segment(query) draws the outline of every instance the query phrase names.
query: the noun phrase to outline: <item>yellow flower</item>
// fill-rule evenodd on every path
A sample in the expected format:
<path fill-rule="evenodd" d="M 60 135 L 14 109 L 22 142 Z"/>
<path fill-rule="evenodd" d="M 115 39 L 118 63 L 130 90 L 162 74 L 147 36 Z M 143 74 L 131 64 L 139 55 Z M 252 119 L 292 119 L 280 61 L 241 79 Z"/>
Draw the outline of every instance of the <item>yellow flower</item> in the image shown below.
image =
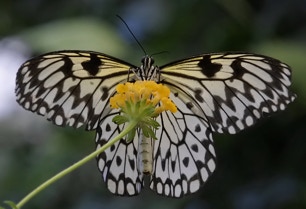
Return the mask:
<path fill-rule="evenodd" d="M 170 91 L 167 87 L 157 83 L 153 81 L 137 81 L 134 83 L 130 83 L 118 84 L 116 88 L 117 94 L 110 98 L 110 104 L 111 108 L 117 109 L 121 108 L 121 114 L 114 117 L 112 121 L 119 125 L 127 122 L 136 121 L 138 125 L 128 134 L 127 139 L 128 142 L 134 139 L 137 128 L 141 129 L 143 133 L 146 137 L 150 137 L 156 139 L 155 131 L 159 126 L 155 119 L 161 112 L 169 110 L 173 113 L 177 111 L 176 107 L 169 97 L 170 95 Z"/>
<path fill-rule="evenodd" d="M 129 82 L 122 84 L 118 84 L 116 88 L 117 94 L 110 98 L 110 102 L 111 108 L 125 108 L 127 102 L 136 103 L 144 100 L 147 105 L 152 105 L 156 107 L 155 112 L 157 114 L 162 113 L 160 112 L 169 110 L 173 113 L 177 111 L 175 104 L 169 99 L 170 93 L 170 89 L 165 86 L 161 84 L 157 84 L 156 82 L 152 81 L 137 81 L 134 83 L 129 83 Z"/>

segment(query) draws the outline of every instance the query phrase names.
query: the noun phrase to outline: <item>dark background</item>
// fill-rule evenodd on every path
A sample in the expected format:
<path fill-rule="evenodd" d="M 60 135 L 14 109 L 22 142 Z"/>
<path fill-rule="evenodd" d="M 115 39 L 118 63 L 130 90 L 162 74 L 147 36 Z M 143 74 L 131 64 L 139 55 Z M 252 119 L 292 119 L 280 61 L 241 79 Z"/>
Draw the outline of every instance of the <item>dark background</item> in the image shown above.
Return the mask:
<path fill-rule="evenodd" d="M 115 16 L 118 14 L 123 17 L 149 54 L 167 51 L 154 57 L 158 66 L 167 62 L 202 53 L 229 51 L 247 51 L 275 57 L 290 65 L 293 70 L 293 84 L 292 89 L 299 97 L 287 109 L 236 135 L 214 135 L 218 163 L 216 172 L 199 192 L 181 199 L 174 199 L 162 197 L 146 189 L 137 197 L 117 197 L 110 194 L 103 183 L 94 160 L 52 185 L 26 204 L 24 208 L 65 209 L 131 208 L 164 209 L 178 208 L 191 209 L 306 209 L 306 95 L 305 91 L 306 25 L 306 0 L 238 0 L 234 1 L 224 0 L 205 1 L 201 0 L 151 1 L 121 1 L 75 0 L 69 1 L 53 0 L 0 1 L 0 46 L 5 52 L 5 47 L 13 45 L 15 52 L 23 55 L 24 59 L 43 53 L 63 49 L 86 49 L 104 52 L 138 65 L 143 53 L 120 20 Z M 42 118 L 24 110 L 13 102 L 1 101 L 15 107 L 4 117 L 0 117 L 0 201 L 7 200 L 18 201 L 42 182 L 94 150 L 94 132 L 55 127 Z M 14 79 L 18 68 L 12 67 L 9 79 Z M 7 83 L 0 83 L 2 89 Z"/>

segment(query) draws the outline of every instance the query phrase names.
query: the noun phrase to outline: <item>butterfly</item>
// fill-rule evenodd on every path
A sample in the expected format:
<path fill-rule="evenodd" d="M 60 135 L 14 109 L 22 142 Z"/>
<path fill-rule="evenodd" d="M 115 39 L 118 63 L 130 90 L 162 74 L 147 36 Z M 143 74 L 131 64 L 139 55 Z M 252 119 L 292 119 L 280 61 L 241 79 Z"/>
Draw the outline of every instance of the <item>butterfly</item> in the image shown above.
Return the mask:
<path fill-rule="evenodd" d="M 150 178 L 150 188 L 159 194 L 171 197 L 181 197 L 199 190 L 216 168 L 216 156 L 212 133 L 225 133 L 234 134 L 255 124 L 258 120 L 275 112 L 285 109 L 297 96 L 289 90 L 291 83 L 291 70 L 289 66 L 273 58 L 261 55 L 249 53 L 231 52 L 208 54 L 204 54 L 176 61 L 159 67 L 154 64 L 154 59 L 149 55 L 144 56 L 139 67 L 106 54 L 90 51 L 65 50 L 48 53 L 28 60 L 20 68 L 17 74 L 15 91 L 18 103 L 26 109 L 43 116 L 58 126 L 86 127 L 86 130 L 96 130 L 95 142 L 98 149 L 124 129 L 124 125 L 118 125 L 112 122 L 112 118 L 121 113 L 116 109 L 110 109 L 109 98 L 115 94 L 116 84 L 141 80 L 152 80 L 167 86 L 171 91 L 170 99 L 176 104 L 178 109 L 177 113 L 163 112 L 155 119 L 162 126 L 155 132 L 158 140 L 148 139 L 139 131 L 132 142 L 122 139 L 97 156 L 97 165 L 108 188 L 113 194 L 131 196 L 139 194 L 144 185 L 144 176 L 148 174 Z M 147 173 L 140 172 L 142 165 L 141 142 L 146 140 L 153 171 Z"/>

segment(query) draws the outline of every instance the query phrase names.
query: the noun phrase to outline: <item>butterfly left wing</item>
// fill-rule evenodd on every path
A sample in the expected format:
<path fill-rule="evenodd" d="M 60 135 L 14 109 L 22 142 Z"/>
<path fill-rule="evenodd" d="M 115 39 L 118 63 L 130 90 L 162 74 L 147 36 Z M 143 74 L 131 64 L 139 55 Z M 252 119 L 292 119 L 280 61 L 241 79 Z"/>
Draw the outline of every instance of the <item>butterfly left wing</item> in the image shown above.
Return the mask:
<path fill-rule="evenodd" d="M 135 66 L 110 56 L 100 53 L 89 51 L 79 51 L 71 50 L 69 51 L 60 51 L 48 53 L 34 58 L 24 63 L 18 71 L 16 81 L 16 87 L 15 91 L 17 98 L 17 102 L 26 109 L 36 113 L 45 117 L 56 125 L 78 127 L 85 125 L 88 130 L 92 130 L 96 128 L 100 117 L 103 117 L 111 110 L 106 104 L 109 98 L 113 93 L 117 84 L 127 80 L 130 67 L 136 68 Z"/>
<path fill-rule="evenodd" d="M 235 133 L 254 124 L 257 120 L 266 115 L 279 110 L 284 110 L 287 105 L 295 99 L 296 95 L 289 90 L 291 83 L 291 71 L 289 66 L 275 59 L 261 55 L 246 53 L 221 53 L 217 54 L 209 54 L 197 56 L 171 63 L 161 67 L 161 82 L 169 87 L 173 93 L 185 103 L 185 107 L 191 109 L 194 114 L 204 118 L 212 128 L 212 131 L 222 133 Z"/>

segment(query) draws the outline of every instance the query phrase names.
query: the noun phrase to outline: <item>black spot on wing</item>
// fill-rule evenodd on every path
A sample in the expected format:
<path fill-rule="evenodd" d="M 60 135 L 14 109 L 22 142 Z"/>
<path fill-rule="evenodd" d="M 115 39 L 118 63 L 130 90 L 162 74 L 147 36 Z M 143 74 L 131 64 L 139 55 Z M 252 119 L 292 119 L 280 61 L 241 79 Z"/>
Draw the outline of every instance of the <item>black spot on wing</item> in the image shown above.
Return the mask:
<path fill-rule="evenodd" d="M 119 166 L 121 165 L 122 161 L 121 157 L 119 156 L 117 156 L 116 159 L 116 165 Z"/>
<path fill-rule="evenodd" d="M 233 72 L 233 77 L 238 78 L 242 78 L 242 77 L 246 71 L 245 68 L 244 69 L 241 65 L 241 61 L 238 59 L 237 59 L 233 61 L 231 65 L 232 70 L 233 68 L 234 74 Z"/>
<path fill-rule="evenodd" d="M 209 78 L 214 76 L 217 72 L 219 72 L 222 66 L 221 64 L 216 63 L 212 63 L 211 60 L 211 56 L 209 55 L 205 55 L 202 60 L 199 61 L 198 66 L 202 69 L 202 73 Z"/>
<path fill-rule="evenodd" d="M 200 132 L 201 130 L 201 128 L 199 124 L 198 123 L 195 127 L 195 132 Z"/>
<path fill-rule="evenodd" d="M 189 158 L 187 157 L 185 157 L 182 162 L 183 162 L 184 166 L 187 167 L 188 167 L 189 163 Z"/>
<path fill-rule="evenodd" d="M 193 151 L 198 153 L 199 150 L 197 145 L 195 144 L 194 143 L 191 147 L 191 148 Z"/>
<path fill-rule="evenodd" d="M 90 54 L 90 60 L 83 62 L 81 64 L 84 69 L 89 72 L 90 75 L 95 76 L 98 72 L 99 74 L 99 66 L 101 66 L 103 64 L 100 58 L 98 58 L 96 54 Z"/>
<path fill-rule="evenodd" d="M 101 87 L 102 95 L 101 100 L 102 98 L 102 101 L 106 100 L 108 97 L 109 96 L 108 89 L 107 87 Z"/>
<path fill-rule="evenodd" d="M 175 172 L 176 161 L 171 161 L 171 168 L 172 172 Z"/>
<path fill-rule="evenodd" d="M 108 132 L 111 131 L 111 127 L 109 123 L 107 123 L 106 126 L 105 130 Z"/>
<path fill-rule="evenodd" d="M 128 161 L 130 165 L 132 170 L 135 170 L 135 161 L 131 159 L 128 159 Z"/>
<path fill-rule="evenodd" d="M 205 102 L 204 101 L 203 97 L 201 96 L 202 92 L 202 89 L 195 89 L 194 92 L 196 100 L 200 102 L 201 103 Z"/>
<path fill-rule="evenodd" d="M 63 57 L 64 65 L 63 65 L 57 70 L 62 72 L 68 77 L 72 77 L 72 72 L 71 70 L 73 66 L 73 63 L 71 59 L 67 57 Z"/>
<path fill-rule="evenodd" d="M 187 102 L 186 105 L 188 109 L 190 109 L 194 107 L 194 106 L 191 102 Z"/>
<path fill-rule="evenodd" d="M 117 147 L 113 144 L 112 146 L 111 144 L 110 150 L 112 153 L 115 149 Z"/>

